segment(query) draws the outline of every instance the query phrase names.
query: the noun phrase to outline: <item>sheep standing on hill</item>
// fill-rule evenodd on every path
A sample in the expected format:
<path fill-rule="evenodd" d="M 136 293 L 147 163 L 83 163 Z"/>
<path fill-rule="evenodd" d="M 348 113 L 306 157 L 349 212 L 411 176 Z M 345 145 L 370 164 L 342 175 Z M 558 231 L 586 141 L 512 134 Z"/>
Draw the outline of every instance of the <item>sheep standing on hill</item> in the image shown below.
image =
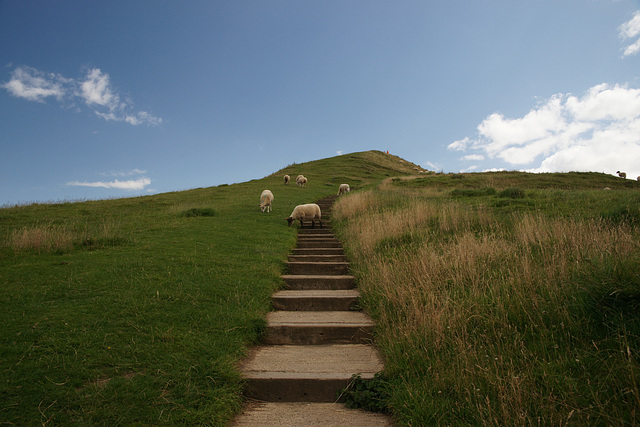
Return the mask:
<path fill-rule="evenodd" d="M 301 187 L 306 187 L 307 179 L 307 178 L 302 175 L 299 175 L 296 179 L 297 185 Z"/>
<path fill-rule="evenodd" d="M 284 184 L 286 185 L 288 184 L 290 180 L 290 176 L 288 175 L 284 175 Z"/>
<path fill-rule="evenodd" d="M 626 174 L 625 172 L 617 171 L 616 174 L 617 172 L 618 176 L 624 179 L 626 179 Z"/>
<path fill-rule="evenodd" d="M 296 206 L 290 216 L 287 219 L 289 227 L 295 220 L 299 220 L 302 229 L 304 219 L 305 220 L 311 220 L 313 229 L 315 226 L 315 220 L 317 219 L 322 227 L 321 215 L 321 211 L 320 207 L 316 204 L 305 204 Z"/>
<path fill-rule="evenodd" d="M 350 188 L 348 184 L 340 184 L 338 194 L 338 196 L 345 194 L 350 191 Z"/>
<path fill-rule="evenodd" d="M 273 194 L 270 190 L 266 189 L 261 193 L 260 200 L 260 204 L 261 212 L 270 212 L 271 210 L 271 205 L 274 198 Z"/>

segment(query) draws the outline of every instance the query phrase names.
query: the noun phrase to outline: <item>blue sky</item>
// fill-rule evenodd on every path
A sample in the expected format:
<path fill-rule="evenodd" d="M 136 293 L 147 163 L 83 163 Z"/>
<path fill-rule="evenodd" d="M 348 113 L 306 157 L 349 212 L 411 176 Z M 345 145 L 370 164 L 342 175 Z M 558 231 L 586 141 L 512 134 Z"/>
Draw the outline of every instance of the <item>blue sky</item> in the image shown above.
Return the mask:
<path fill-rule="evenodd" d="M 304 1 L 162 1 L 20 1 L 0 0 L 0 206 L 21 203 L 128 197 L 259 179 L 290 164 L 372 149 L 387 150 L 428 169 L 447 172 L 499 170 L 627 172 L 630 179 L 640 175 L 640 2 L 627 0 L 556 0 L 380 1 L 376 0 Z"/>

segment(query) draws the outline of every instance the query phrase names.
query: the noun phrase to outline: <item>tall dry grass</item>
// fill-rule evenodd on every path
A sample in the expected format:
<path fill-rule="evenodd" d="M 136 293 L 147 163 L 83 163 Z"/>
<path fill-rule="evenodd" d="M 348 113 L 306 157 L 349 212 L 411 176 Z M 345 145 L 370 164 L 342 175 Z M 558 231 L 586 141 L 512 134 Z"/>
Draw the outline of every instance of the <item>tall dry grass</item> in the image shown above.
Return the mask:
<path fill-rule="evenodd" d="M 589 423 L 622 424 L 635 421 L 640 404 L 636 381 L 640 379 L 638 363 L 622 341 L 630 338 L 590 310 L 598 310 L 600 299 L 621 286 L 612 282 L 604 296 L 599 288 L 616 269 L 636 265 L 640 258 L 636 230 L 624 225 L 612 226 L 604 221 L 546 217 L 542 214 L 518 213 L 504 219 L 482 206 L 471 207 L 443 199 L 424 198 L 418 194 L 397 203 L 397 196 L 384 191 L 374 190 L 344 197 L 334 206 L 333 213 L 352 259 L 366 307 L 378 323 L 378 343 L 387 358 L 387 370 L 396 383 L 392 405 L 400 420 L 412 425 L 417 417 L 427 423 L 479 423 L 492 425 Z"/>
<path fill-rule="evenodd" d="M 29 251 L 40 253 L 67 253 L 75 247 L 95 248 L 102 246 L 113 246 L 127 241 L 118 228 L 112 221 L 105 220 L 95 224 L 90 224 L 73 221 L 67 224 L 56 224 L 52 222 L 38 223 L 32 226 L 11 230 L 4 242 L 4 246 L 16 252 Z"/>

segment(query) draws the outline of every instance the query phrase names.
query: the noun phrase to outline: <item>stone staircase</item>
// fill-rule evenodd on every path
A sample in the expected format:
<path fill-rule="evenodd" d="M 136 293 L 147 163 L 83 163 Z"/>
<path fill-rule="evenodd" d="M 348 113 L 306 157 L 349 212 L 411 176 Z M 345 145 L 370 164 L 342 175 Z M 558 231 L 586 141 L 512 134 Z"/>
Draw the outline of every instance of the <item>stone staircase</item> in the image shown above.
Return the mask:
<path fill-rule="evenodd" d="M 359 293 L 355 286 L 355 278 L 349 274 L 349 266 L 340 243 L 331 232 L 330 223 L 331 206 L 336 197 L 329 197 L 318 202 L 322 210 L 323 228 L 310 228 L 310 223 L 299 230 L 297 247 L 289 257 L 288 274 L 282 276 L 287 289 L 274 293 L 272 300 L 274 311 L 267 315 L 267 328 L 261 345 L 255 348 L 241 368 L 247 383 L 246 394 L 253 403 L 235 420 L 234 425 L 241 426 L 295 425 L 388 426 L 393 425 L 386 416 L 348 409 L 338 402 L 338 391 L 347 387 L 353 374 L 360 374 L 362 378 L 371 378 L 384 367 L 377 350 L 370 344 L 374 324 L 366 314 L 357 310 Z"/>

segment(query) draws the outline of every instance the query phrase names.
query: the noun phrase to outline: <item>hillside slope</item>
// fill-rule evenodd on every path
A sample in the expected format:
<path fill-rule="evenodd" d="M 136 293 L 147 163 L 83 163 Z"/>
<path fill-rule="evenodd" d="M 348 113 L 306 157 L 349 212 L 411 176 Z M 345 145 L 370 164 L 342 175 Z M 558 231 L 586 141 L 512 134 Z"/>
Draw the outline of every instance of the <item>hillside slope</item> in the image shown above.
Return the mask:
<path fill-rule="evenodd" d="M 136 198 L 54 204 L 38 204 L 0 209 L 0 280 L 4 297 L 0 301 L 0 395 L 3 401 L 0 422 L 27 425 L 51 422 L 55 424 L 224 424 L 240 408 L 242 384 L 235 365 L 262 331 L 272 292 L 282 285 L 280 279 L 286 257 L 295 242 L 297 231 L 284 220 L 296 204 L 312 202 L 324 196 L 336 194 L 339 183 L 346 182 L 355 187 L 376 183 L 382 178 L 410 173 L 411 167 L 401 159 L 378 152 L 362 152 L 289 166 L 272 175 L 247 182 Z M 262 214 L 258 206 L 260 193 L 267 187 L 275 194 L 272 213 Z M 310 179 L 306 188 L 283 184 L 282 177 L 285 171 L 294 176 L 304 174 Z"/>

